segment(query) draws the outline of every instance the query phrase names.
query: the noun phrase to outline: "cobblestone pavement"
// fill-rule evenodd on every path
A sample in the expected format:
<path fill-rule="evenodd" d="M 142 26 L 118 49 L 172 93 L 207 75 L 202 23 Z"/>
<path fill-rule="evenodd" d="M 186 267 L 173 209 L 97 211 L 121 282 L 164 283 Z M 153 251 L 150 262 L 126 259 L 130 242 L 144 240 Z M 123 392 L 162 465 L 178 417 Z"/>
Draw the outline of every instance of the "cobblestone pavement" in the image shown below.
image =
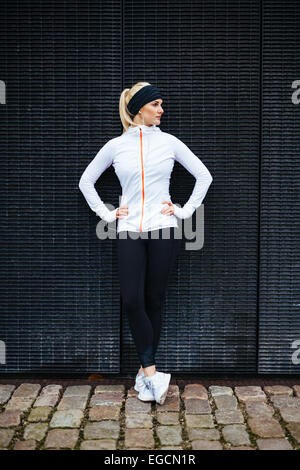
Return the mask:
<path fill-rule="evenodd" d="M 154 402 L 141 402 L 137 397 L 138 393 L 132 387 L 126 388 L 124 384 L 78 385 L 63 386 L 57 382 L 44 386 L 38 383 L 0 384 L 0 450 L 40 450 L 63 449 L 86 450 L 180 449 L 191 450 L 234 450 L 238 449 L 253 450 L 300 450 L 300 385 L 272 385 L 223 386 L 211 385 L 207 387 L 198 383 L 190 383 L 179 389 L 178 385 L 170 385 L 167 397 L 163 405 L 159 405 Z"/>

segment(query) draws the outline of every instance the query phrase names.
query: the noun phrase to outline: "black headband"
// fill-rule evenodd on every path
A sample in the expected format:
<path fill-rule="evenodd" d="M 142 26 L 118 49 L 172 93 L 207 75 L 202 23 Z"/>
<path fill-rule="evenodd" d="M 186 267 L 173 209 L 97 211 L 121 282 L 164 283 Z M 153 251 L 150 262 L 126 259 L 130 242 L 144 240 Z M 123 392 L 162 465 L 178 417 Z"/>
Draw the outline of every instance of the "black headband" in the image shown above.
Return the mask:
<path fill-rule="evenodd" d="M 140 90 L 134 94 L 127 105 L 127 108 L 130 113 L 134 116 L 138 113 L 141 107 L 147 103 L 152 101 L 158 98 L 162 98 L 156 86 L 152 85 L 147 85 L 143 87 Z"/>

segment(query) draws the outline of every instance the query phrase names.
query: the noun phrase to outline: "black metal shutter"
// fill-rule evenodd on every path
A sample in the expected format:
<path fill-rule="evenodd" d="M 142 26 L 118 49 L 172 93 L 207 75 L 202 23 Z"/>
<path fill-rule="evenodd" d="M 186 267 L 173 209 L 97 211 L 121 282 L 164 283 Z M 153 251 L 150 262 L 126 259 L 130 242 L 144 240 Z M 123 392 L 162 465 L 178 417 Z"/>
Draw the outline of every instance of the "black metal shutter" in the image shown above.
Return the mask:
<path fill-rule="evenodd" d="M 256 369 L 257 298 L 259 186 L 259 106 L 260 84 L 260 4 L 259 0 L 245 1 L 188 2 L 175 0 L 155 2 L 124 1 L 124 86 L 129 87 L 138 81 L 148 81 L 158 86 L 163 96 L 165 109 L 160 128 L 174 134 L 187 144 L 206 165 L 213 175 L 214 180 L 204 201 L 204 247 L 200 250 L 186 250 L 183 243 L 177 266 L 172 275 L 164 308 L 162 333 L 157 356 L 157 367 L 182 372 L 217 373 L 254 373 Z M 183 205 L 191 193 L 195 179 L 177 162 L 170 182 L 172 200 Z M 122 371 L 133 373 L 139 365 L 134 344 L 129 333 L 127 320 L 123 318 L 123 342 Z"/>
<path fill-rule="evenodd" d="M 300 3 L 296 0 L 275 1 L 265 0 L 263 14 L 263 114 L 261 196 L 260 265 L 260 288 L 259 345 L 258 368 L 259 373 L 286 374 L 300 373 L 299 355 L 300 345 L 300 294 L 299 281 L 300 267 L 299 260 L 300 234 L 299 201 L 300 181 L 299 177 L 300 127 L 300 105 L 292 101 L 292 96 L 296 89 L 292 87 L 293 82 L 300 79 Z"/>
<path fill-rule="evenodd" d="M 135 372 L 139 363 L 126 318 L 121 316 L 114 227 L 109 225 L 111 239 L 99 240 L 95 229 L 100 220 L 89 208 L 78 188 L 79 179 L 85 167 L 107 140 L 121 133 L 118 106 L 120 91 L 141 79 L 158 85 L 164 97 L 164 114 L 160 129 L 174 134 L 189 146 L 209 168 L 214 179 L 199 215 L 204 211 L 204 247 L 199 251 L 184 246 L 195 241 L 184 240 L 179 258 L 171 277 L 163 314 L 163 327 L 156 366 L 172 371 L 216 374 L 247 373 L 299 373 L 299 364 L 292 361 L 300 337 L 299 292 L 299 227 L 298 204 L 299 106 L 292 102 L 292 83 L 299 78 L 299 39 L 300 9 L 298 0 L 272 0 L 197 2 L 187 1 L 139 2 L 82 0 L 45 2 L 6 0 L 2 3 L 1 31 L 2 37 L 1 79 L 6 83 L 6 104 L 0 106 L 2 121 L 0 136 L 3 149 L 1 178 L 2 229 L 1 262 L 1 340 L 6 344 L 6 364 L 0 363 L 2 373 L 57 374 Z M 193 190 L 194 178 L 180 165 L 176 163 L 171 182 L 172 201 L 183 205 Z M 99 180 L 96 187 L 104 201 L 117 208 L 121 187 L 111 166 Z M 193 215 L 193 228 L 199 230 Z"/>
<path fill-rule="evenodd" d="M 78 187 L 79 179 L 84 169 L 106 141 L 120 133 L 118 101 L 121 84 L 121 72 L 120 1 L 65 1 L 39 2 L 25 0 L 21 2 L 8 0 L 2 3 L 2 48 L 6 50 L 1 75 L 7 86 L 7 104 L 0 108 L 6 126 L 1 125 L 1 139 L 5 144 L 1 175 L 1 189 L 3 216 L 6 244 L 1 251 L 1 279 L 2 317 L 1 340 L 6 342 L 6 364 L 1 365 L 1 372 L 55 373 L 72 374 L 87 372 L 119 372 L 120 338 L 119 289 L 113 240 L 98 240 L 95 227 L 100 219 L 89 208 Z M 103 175 L 97 187 L 104 201 L 117 206 L 120 187 L 112 166 Z"/>

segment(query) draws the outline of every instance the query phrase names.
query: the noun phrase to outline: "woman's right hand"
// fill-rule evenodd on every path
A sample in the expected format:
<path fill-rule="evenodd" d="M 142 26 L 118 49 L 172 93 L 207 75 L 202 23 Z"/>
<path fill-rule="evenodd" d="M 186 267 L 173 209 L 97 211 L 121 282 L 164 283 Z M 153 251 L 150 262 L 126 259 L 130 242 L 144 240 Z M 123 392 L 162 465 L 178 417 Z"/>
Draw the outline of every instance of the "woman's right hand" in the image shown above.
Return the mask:
<path fill-rule="evenodd" d="M 123 219 L 122 215 L 127 216 L 128 214 L 128 206 L 120 206 L 117 211 L 116 214 L 116 218 L 118 218 Z"/>

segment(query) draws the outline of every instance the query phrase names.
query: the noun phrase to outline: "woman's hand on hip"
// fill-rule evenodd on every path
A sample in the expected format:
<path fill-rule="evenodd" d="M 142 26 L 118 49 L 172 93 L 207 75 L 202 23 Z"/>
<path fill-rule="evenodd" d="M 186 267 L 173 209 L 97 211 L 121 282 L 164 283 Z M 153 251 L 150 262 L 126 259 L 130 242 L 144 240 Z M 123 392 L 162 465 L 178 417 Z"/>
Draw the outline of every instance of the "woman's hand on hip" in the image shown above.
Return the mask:
<path fill-rule="evenodd" d="M 162 201 L 162 204 L 168 204 L 168 206 L 162 209 L 161 212 L 162 213 L 168 216 L 174 215 L 174 207 L 171 201 Z"/>
<path fill-rule="evenodd" d="M 116 218 L 118 218 L 123 219 L 122 215 L 125 216 L 129 215 L 128 214 L 128 206 L 120 206 L 117 211 L 116 214 Z"/>

